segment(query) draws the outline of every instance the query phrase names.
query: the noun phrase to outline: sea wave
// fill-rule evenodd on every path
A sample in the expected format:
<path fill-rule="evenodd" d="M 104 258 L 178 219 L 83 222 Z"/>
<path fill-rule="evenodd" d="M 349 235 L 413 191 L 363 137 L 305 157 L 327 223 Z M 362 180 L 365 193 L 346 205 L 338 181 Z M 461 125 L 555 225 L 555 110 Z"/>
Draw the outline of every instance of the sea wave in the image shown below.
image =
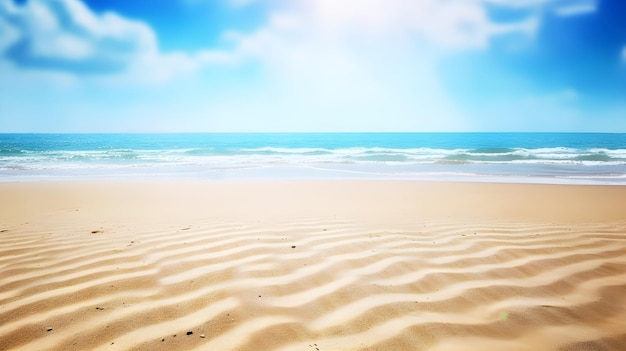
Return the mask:
<path fill-rule="evenodd" d="M 19 149 L 14 149 L 10 148 L 12 149 L 0 149 L 0 157 L 3 156 L 16 156 L 23 155 L 24 153 L 24 151 Z"/>
<path fill-rule="evenodd" d="M 602 165 L 626 165 L 626 149 L 578 149 L 561 147 L 532 149 L 520 148 L 433 149 L 429 148 L 382 148 L 378 147 L 368 148 L 289 148 L 264 147 L 260 148 L 227 148 L 223 149 L 209 148 L 154 150 L 123 149 L 50 151 L 34 151 L 11 149 L 0 150 L 0 168 L 18 165 L 25 167 L 45 165 L 49 167 L 71 164 L 78 166 L 82 164 L 97 164 L 101 162 L 102 166 L 140 164 L 202 164 L 239 163 L 274 164 L 278 163 L 293 164 L 328 163 L 405 164 L 496 164 L 510 163 Z"/>

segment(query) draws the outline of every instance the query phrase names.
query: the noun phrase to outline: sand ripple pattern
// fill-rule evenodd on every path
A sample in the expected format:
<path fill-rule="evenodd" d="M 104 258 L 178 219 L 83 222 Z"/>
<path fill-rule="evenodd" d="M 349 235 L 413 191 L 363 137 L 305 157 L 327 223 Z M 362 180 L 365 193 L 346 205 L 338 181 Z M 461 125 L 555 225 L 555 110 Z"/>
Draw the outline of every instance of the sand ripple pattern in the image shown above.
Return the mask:
<path fill-rule="evenodd" d="M 312 218 L 278 224 L 242 223 L 219 220 L 173 226 L 144 228 L 122 227 L 74 228 L 68 223 L 45 231 L 26 224 L 0 228 L 0 350 L 456 350 L 460 349 L 545 350 L 626 350 L 626 223 L 610 223 L 569 226 L 552 224 L 504 223 L 478 223 L 455 225 L 449 223 L 417 222 L 400 229 L 373 230 L 352 222 Z"/>

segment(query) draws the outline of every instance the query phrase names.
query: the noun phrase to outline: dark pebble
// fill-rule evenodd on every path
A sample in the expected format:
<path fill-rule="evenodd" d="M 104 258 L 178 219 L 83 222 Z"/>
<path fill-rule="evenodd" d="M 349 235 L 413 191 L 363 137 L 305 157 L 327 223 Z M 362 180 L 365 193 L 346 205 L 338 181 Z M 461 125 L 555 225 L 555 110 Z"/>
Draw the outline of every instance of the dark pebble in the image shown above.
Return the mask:
<path fill-rule="evenodd" d="M 185 334 L 187 335 L 191 335 L 194 333 L 191 331 L 189 331 Z"/>
<path fill-rule="evenodd" d="M 296 246 L 291 246 L 291 248 L 296 248 Z"/>

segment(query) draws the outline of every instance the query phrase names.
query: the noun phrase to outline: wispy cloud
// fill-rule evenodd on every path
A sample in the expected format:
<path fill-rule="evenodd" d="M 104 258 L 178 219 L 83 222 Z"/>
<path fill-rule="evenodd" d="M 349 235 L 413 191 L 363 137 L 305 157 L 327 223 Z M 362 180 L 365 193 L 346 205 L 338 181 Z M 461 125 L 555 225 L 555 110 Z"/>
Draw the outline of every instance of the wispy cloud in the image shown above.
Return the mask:
<path fill-rule="evenodd" d="M 529 34 L 533 33 L 535 26 L 527 21 L 512 22 L 504 24 L 492 22 L 483 3 L 475 1 L 448 1 L 428 0 L 418 1 L 396 0 L 383 1 L 379 0 L 349 0 L 343 1 L 319 0 L 311 2 L 302 1 L 302 6 L 316 24 L 340 32 L 361 30 L 363 34 L 394 36 L 410 36 L 424 40 L 438 47 L 452 49 L 481 49 L 487 47 L 491 36 L 517 31 Z"/>
<path fill-rule="evenodd" d="M 565 3 L 557 6 L 554 11 L 557 15 L 565 17 L 583 15 L 593 13 L 596 11 L 597 7 L 596 1 L 572 1 L 574 2 Z"/>
<path fill-rule="evenodd" d="M 285 119 L 268 116 L 246 122 L 253 130 L 261 127 L 258 121 L 280 121 L 281 125 L 305 125 L 306 121 L 315 121 L 322 125 L 339 126 L 341 121 L 337 116 L 360 116 L 357 128 L 371 130 L 380 124 L 380 116 L 389 116 L 387 124 L 379 130 L 398 130 L 404 127 L 416 130 L 447 130 L 467 127 L 462 112 L 457 110 L 438 73 L 438 67 L 443 57 L 470 51 L 488 50 L 492 38 L 513 34 L 533 38 L 539 25 L 539 19 L 531 17 L 517 21 L 497 22 L 490 18 L 484 2 L 476 1 L 342 0 L 293 1 L 283 1 L 270 13 L 266 24 L 252 32 L 228 32 L 224 36 L 234 44 L 233 55 L 243 62 L 249 60 L 260 63 L 263 70 L 262 91 L 255 91 L 250 94 L 245 90 L 226 107 L 212 106 L 207 113 L 214 116 L 225 116 L 223 125 L 247 115 L 279 114 L 290 117 Z M 245 101 L 245 106 L 235 108 L 237 101 Z M 355 117 L 347 117 L 346 121 L 354 121 Z"/>

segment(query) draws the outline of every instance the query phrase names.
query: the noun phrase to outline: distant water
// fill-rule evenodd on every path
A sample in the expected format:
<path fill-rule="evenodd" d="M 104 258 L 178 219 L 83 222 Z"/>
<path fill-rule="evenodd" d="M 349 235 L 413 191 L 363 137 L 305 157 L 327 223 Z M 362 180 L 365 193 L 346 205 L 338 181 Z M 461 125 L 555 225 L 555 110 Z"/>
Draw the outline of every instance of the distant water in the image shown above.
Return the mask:
<path fill-rule="evenodd" d="M 338 178 L 420 180 L 445 180 L 603 184 L 626 184 L 626 134 L 564 133 L 329 133 L 311 134 L 289 133 L 285 134 L 0 134 L 0 181 L 25 181 L 42 180 L 144 178 L 167 179 L 334 179 Z"/>

